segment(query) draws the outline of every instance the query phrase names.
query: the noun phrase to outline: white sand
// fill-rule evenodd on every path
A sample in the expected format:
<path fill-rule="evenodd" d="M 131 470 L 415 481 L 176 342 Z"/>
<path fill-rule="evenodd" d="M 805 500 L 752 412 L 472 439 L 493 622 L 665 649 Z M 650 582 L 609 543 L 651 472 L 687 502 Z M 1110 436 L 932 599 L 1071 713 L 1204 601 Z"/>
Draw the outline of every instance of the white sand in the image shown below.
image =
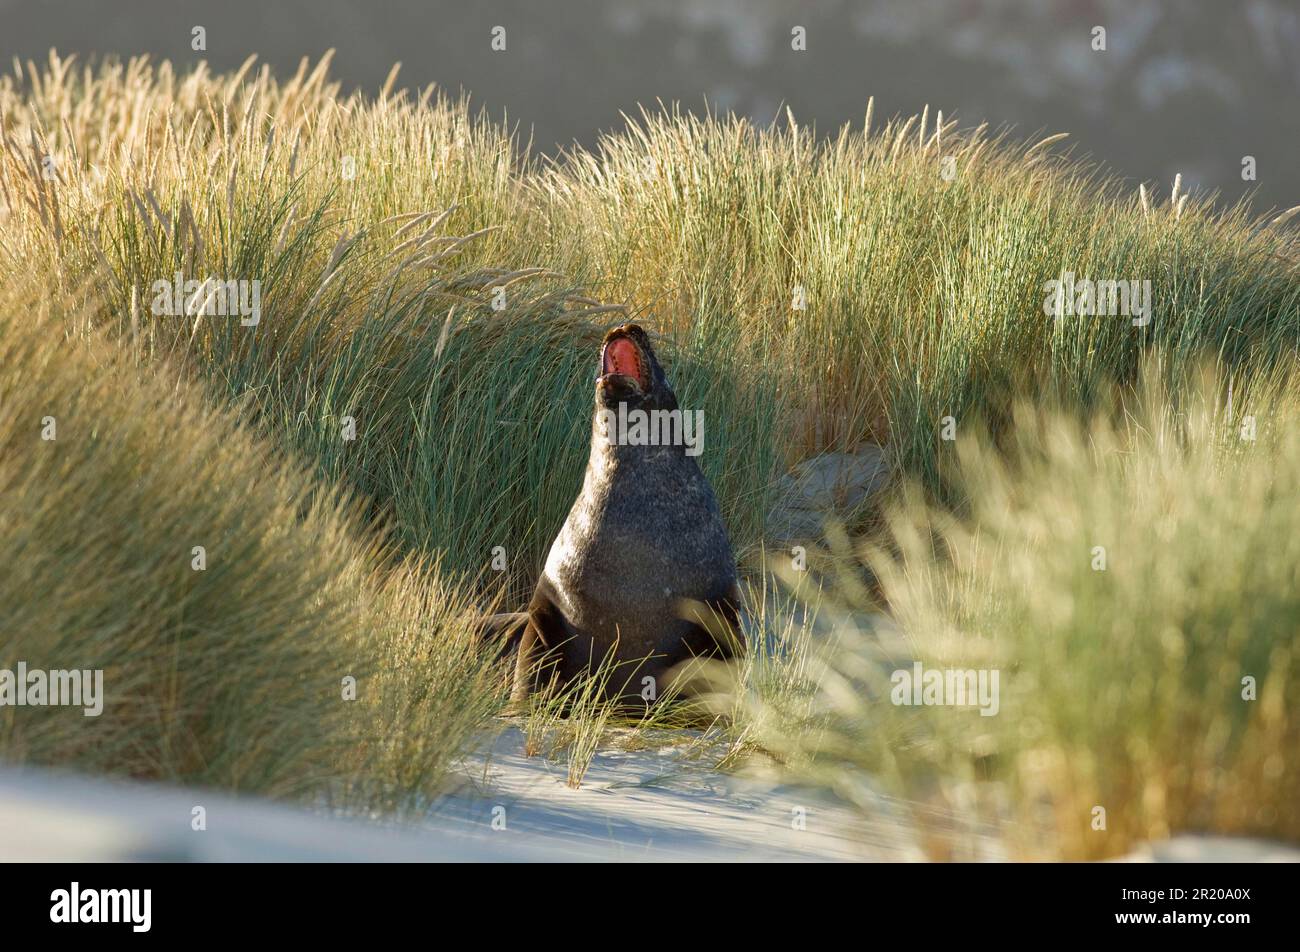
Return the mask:
<path fill-rule="evenodd" d="M 440 802 L 428 819 L 429 828 L 466 830 L 470 835 L 547 849 L 558 857 L 593 850 L 627 860 L 903 860 L 923 858 L 905 823 L 897 818 L 898 810 L 882 797 L 879 816 L 867 819 L 851 807 L 810 790 L 725 775 L 711 769 L 707 758 L 692 757 L 696 732 L 677 732 L 684 742 L 654 749 L 630 751 L 607 749 L 597 754 L 577 790 L 568 786 L 566 764 L 523 755 L 523 732 L 509 727 L 466 772 L 471 779 L 466 789 Z M 492 828 L 495 807 L 498 828 Z"/>
<path fill-rule="evenodd" d="M 803 789 L 763 780 L 722 775 L 688 742 L 640 751 L 607 750 L 597 755 L 579 790 L 568 787 L 564 765 L 522 755 L 523 733 L 512 727 L 496 738 L 490 749 L 467 765 L 465 787 L 438 802 L 421 824 L 403 827 L 329 815 L 261 800 L 154 784 L 108 781 L 55 771 L 0 768 L 0 862 L 150 860 L 233 861 L 556 861 L 910 860 L 923 858 L 899 803 L 868 795 L 859 809 Z M 1272 843 L 1229 838 L 1183 836 L 1136 850 L 1130 862 L 1298 861 L 1300 850 Z M 193 830 L 194 807 L 204 807 L 207 829 Z M 996 844 L 982 843 L 980 855 L 997 857 Z M 505 819 L 504 829 L 493 829 L 494 810 Z"/>

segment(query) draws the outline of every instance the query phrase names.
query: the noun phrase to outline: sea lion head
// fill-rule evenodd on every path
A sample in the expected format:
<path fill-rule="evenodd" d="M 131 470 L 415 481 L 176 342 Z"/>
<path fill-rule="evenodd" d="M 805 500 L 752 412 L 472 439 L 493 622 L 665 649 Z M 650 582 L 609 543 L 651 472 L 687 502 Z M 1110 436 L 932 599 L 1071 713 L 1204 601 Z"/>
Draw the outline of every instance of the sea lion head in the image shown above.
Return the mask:
<path fill-rule="evenodd" d="M 596 410 L 617 410 L 620 404 L 625 404 L 628 410 L 677 410 L 676 397 L 652 349 L 648 335 L 639 325 L 628 323 L 610 330 L 603 339 L 595 391 Z"/>

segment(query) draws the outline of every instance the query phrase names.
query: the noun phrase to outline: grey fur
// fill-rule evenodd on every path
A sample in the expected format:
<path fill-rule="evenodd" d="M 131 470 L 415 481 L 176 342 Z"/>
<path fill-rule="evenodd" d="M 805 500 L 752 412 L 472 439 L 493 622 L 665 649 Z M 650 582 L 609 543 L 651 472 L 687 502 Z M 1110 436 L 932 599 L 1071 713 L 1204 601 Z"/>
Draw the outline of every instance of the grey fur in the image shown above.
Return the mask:
<path fill-rule="evenodd" d="M 632 340 L 648 363 L 650 386 L 644 391 L 626 376 L 607 373 L 598 378 L 589 458 L 582 489 L 552 547 L 529 609 L 516 667 L 515 697 L 522 700 L 542 678 L 555 677 L 564 683 L 584 674 L 612 652 L 619 665 L 610 683 L 610 694 L 641 699 L 648 683 L 660 694 L 673 667 L 696 655 L 730 656 L 735 648 L 738 583 L 734 559 L 713 490 L 696 462 L 681 445 L 641 446 L 611 443 L 602 424 L 601 411 L 625 402 L 630 410 L 677 409 L 677 400 L 642 329 L 626 324 L 606 335 L 605 345 L 620 337 Z"/>

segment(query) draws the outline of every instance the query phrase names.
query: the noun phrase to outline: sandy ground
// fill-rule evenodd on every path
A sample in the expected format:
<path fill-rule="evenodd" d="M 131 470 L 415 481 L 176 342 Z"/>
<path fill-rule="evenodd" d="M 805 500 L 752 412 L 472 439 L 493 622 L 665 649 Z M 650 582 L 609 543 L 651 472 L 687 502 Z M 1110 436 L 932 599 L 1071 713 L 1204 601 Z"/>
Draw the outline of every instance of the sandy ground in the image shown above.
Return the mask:
<path fill-rule="evenodd" d="M 923 858 L 898 805 L 881 796 L 876 813 L 868 817 L 844 803 L 806 789 L 716 772 L 698 748 L 698 733 L 673 732 L 681 741 L 647 749 L 619 750 L 618 740 L 595 756 L 578 789 L 569 787 L 565 763 L 523 755 L 524 733 L 511 726 L 466 768 L 466 788 L 438 803 L 427 822 L 430 828 L 463 830 L 472 835 L 552 850 L 559 855 L 593 850 L 626 860 L 669 860 L 682 859 L 794 861 L 915 860 Z"/>
<path fill-rule="evenodd" d="M 899 805 L 881 796 L 868 814 L 816 792 L 760 779 L 718 773 L 695 732 L 662 732 L 654 746 L 620 750 L 620 737 L 595 757 L 577 790 L 568 786 L 566 764 L 523 754 L 523 731 L 508 726 L 464 765 L 460 787 L 435 803 L 420 823 L 400 827 L 363 818 L 329 815 L 256 799 L 151 784 L 104 780 L 55 771 L 0 768 L 0 861 L 79 861 L 134 860 L 205 861 L 351 860 L 562 861 L 831 861 L 923 859 Z M 202 807 L 204 829 L 194 829 L 195 810 Z"/>
<path fill-rule="evenodd" d="M 568 785 L 565 764 L 523 755 L 523 732 L 510 726 L 465 766 L 462 787 L 437 802 L 420 823 L 402 826 L 328 814 L 259 800 L 154 784 L 102 780 L 56 771 L 0 767 L 0 861 L 568 861 L 906 861 L 924 858 L 907 818 L 906 804 L 868 795 L 858 809 L 811 791 L 755 777 L 723 775 L 711 769 L 697 736 L 677 731 L 669 744 L 634 750 L 618 749 L 618 742 L 596 756 L 577 790 Z M 1300 850 L 1278 844 L 1238 839 L 1184 836 L 1142 848 L 1126 859 L 1139 862 L 1300 861 Z M 1000 858 L 996 842 L 975 843 L 976 854 L 987 860 Z M 202 807 L 204 829 L 194 828 L 197 807 Z"/>

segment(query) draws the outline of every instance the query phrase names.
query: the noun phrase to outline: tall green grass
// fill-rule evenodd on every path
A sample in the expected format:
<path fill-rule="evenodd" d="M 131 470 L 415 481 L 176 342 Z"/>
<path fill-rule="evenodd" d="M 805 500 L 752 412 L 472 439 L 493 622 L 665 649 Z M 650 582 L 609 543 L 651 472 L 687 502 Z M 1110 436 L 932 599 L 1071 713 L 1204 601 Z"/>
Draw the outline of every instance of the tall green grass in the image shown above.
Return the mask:
<path fill-rule="evenodd" d="M 963 130 L 941 114 L 877 122 L 868 110 L 864 124 L 823 140 L 793 120 L 758 129 L 746 121 L 654 112 L 545 174 L 536 186 L 552 225 L 554 261 L 615 299 L 651 302 L 693 324 L 724 330 L 774 375 L 792 398 L 784 444 L 793 456 L 870 441 L 891 443 L 897 463 L 934 489 L 942 484 L 944 417 L 1005 426 L 1014 395 L 1028 391 L 1084 408 L 1113 382 L 1134 383 L 1140 355 L 1154 350 L 1177 380 L 1207 351 L 1233 367 L 1272 364 L 1295 354 L 1300 335 L 1300 252 L 1293 229 L 1173 188 L 1168 199 L 1140 196 L 1105 173 L 1056 152 L 1051 139 L 1019 145 L 982 127 Z M 1152 323 L 1138 330 L 1122 317 L 1049 318 L 1043 312 L 1044 284 L 1067 270 L 1083 277 L 1152 281 Z"/>
<path fill-rule="evenodd" d="M 573 280 L 545 267 L 535 232 L 543 227 L 526 183 L 534 167 L 509 133 L 455 101 L 401 96 L 339 101 L 321 66 L 282 85 L 252 69 L 236 81 L 191 75 L 178 96 L 169 70 L 133 65 L 78 76 L 55 65 L 51 76 L 21 98 L 9 82 L 0 83 L 0 103 L 31 117 L 38 146 L 11 141 L 1 173 L 22 226 L 0 249 L 15 265 L 52 271 L 62 287 L 98 281 L 108 297 L 111 329 L 150 356 L 177 360 L 273 439 L 298 450 L 329 481 L 341 481 L 364 496 L 407 548 L 436 556 L 444 569 L 519 599 L 527 589 L 580 484 L 591 409 L 595 354 L 604 326 L 627 319 L 629 307 L 595 302 Z M 719 490 L 738 547 L 757 544 L 778 457 L 781 381 L 757 374 L 730 329 L 673 325 L 668 315 L 637 314 L 661 332 L 660 347 L 684 406 L 704 410 L 709 451 L 702 462 Z M 175 275 L 261 281 L 263 318 L 255 328 L 227 318 L 160 317 L 151 313 L 152 285 Z M 79 106 L 83 99 L 131 99 L 132 113 L 95 125 Z M 47 152 L 81 157 L 51 182 L 38 159 Z M 497 545 L 507 549 L 509 572 L 485 575 Z M 354 178 L 343 175 L 344 156 L 357 160 Z M 78 123 L 50 121 L 55 111 L 69 112 Z M 340 438 L 349 417 L 357 439 Z"/>
<path fill-rule="evenodd" d="M 1138 196 L 1098 170 L 1058 154 L 1055 139 L 1031 145 L 929 114 L 881 123 L 872 117 L 825 140 L 793 120 L 762 130 L 740 119 L 654 113 L 555 163 L 540 166 L 506 128 L 432 92 L 341 97 L 323 62 L 282 83 L 250 65 L 230 78 L 131 61 L 80 72 L 57 58 L 26 81 L 0 80 L 0 107 L 18 118 L 0 173 L 20 228 L 0 248 L 13 267 L 49 267 L 62 287 L 94 274 L 111 285 L 117 321 L 141 314 L 148 284 L 177 272 L 263 280 L 265 320 L 255 331 L 224 325 L 159 328 L 146 312 L 135 320 L 170 350 L 183 349 L 208 380 L 303 448 L 329 478 L 345 478 L 381 506 L 400 509 L 410 543 L 448 549 L 457 570 L 477 570 L 486 542 L 508 534 L 522 554 L 536 555 L 562 514 L 549 489 L 478 478 L 448 482 L 448 468 L 553 474 L 564 484 L 580 465 L 572 444 L 582 410 L 581 347 L 625 310 L 663 331 L 676 378 L 719 435 L 705 458 L 742 549 L 757 541 L 771 479 L 781 467 L 817 450 L 888 441 L 896 464 L 934 490 L 943 488 L 943 423 L 980 420 L 1003 430 L 1015 395 L 1026 392 L 1084 410 L 1114 381 L 1132 385 L 1141 354 L 1156 351 L 1176 381 L 1207 352 L 1233 367 L 1273 365 L 1295 353 L 1300 334 L 1300 254 L 1293 229 L 1178 192 Z M 1096 279 L 1150 280 L 1154 310 L 1150 325 L 1135 329 L 1124 317 L 1047 318 L 1043 284 L 1066 271 Z M 558 403 L 520 466 L 474 466 L 455 445 L 439 446 L 433 424 L 480 447 L 518 423 L 536 427 L 538 394 Z M 454 350 L 459 374 L 472 362 L 485 399 L 446 398 L 446 330 L 478 324 Z M 487 513 L 468 550 L 458 547 L 438 512 Z M 432 476 L 447 507 L 402 497 L 402 478 Z M 331 435 L 344 415 L 366 420 L 365 438 L 344 450 Z M 42 176 L 44 154 L 57 157 L 58 181 Z"/>

